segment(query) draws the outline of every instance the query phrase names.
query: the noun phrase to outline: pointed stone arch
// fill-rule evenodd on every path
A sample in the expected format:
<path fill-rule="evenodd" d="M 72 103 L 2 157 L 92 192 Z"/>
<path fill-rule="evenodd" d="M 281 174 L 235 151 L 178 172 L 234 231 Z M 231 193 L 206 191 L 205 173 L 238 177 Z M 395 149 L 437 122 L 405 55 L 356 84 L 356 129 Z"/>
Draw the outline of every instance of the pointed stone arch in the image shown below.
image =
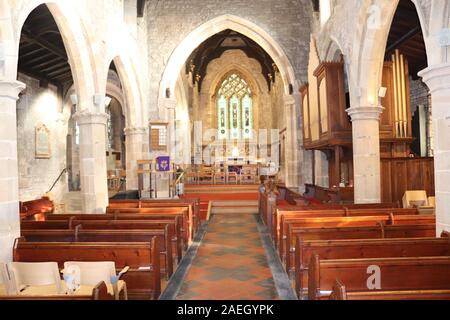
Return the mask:
<path fill-rule="evenodd" d="M 179 75 L 190 54 L 203 42 L 212 36 L 224 30 L 230 29 L 240 33 L 248 37 L 260 45 L 272 58 L 279 69 L 281 77 L 283 81 L 286 95 L 289 95 L 293 86 L 297 86 L 297 81 L 295 75 L 294 70 L 287 56 L 282 48 L 265 30 L 253 23 L 242 18 L 232 15 L 222 15 L 203 24 L 192 32 L 180 43 L 171 56 L 164 72 L 160 86 L 159 95 L 160 99 L 166 98 L 167 89 L 172 93 L 175 89 L 176 83 Z"/>
<path fill-rule="evenodd" d="M 32 11 L 41 5 L 46 5 L 51 13 L 57 25 L 62 37 L 70 66 L 74 82 L 74 86 L 79 97 L 80 105 L 78 106 L 79 110 L 86 110 L 91 107 L 88 105 L 82 105 L 83 101 L 91 101 L 93 96 L 98 88 L 95 73 L 91 70 L 95 70 L 92 50 L 81 18 L 77 13 L 77 11 L 69 1 L 59 1 L 55 0 L 51 1 L 34 0 L 26 3 L 21 9 L 17 17 L 17 20 L 13 22 L 15 38 L 14 41 L 14 52 L 17 65 L 21 31 L 26 20 Z"/>

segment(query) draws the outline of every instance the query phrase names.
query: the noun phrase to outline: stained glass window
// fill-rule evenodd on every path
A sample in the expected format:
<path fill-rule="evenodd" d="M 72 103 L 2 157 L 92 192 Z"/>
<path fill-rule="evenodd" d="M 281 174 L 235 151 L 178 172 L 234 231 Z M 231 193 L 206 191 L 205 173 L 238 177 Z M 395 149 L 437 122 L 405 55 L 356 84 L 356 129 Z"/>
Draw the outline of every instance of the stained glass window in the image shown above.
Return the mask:
<path fill-rule="evenodd" d="M 77 122 L 75 124 L 75 144 L 78 145 L 80 144 L 80 128 Z"/>
<path fill-rule="evenodd" d="M 217 98 L 219 139 L 242 139 L 252 139 L 253 119 L 253 113 L 252 92 L 247 82 L 238 75 L 233 73 L 222 83 L 218 91 Z"/>
<path fill-rule="evenodd" d="M 110 108 L 108 107 L 106 108 L 107 118 L 107 149 L 109 150 L 112 148 L 113 144 L 113 139 L 114 139 L 113 135 L 114 133 L 113 128 L 112 113 Z"/>

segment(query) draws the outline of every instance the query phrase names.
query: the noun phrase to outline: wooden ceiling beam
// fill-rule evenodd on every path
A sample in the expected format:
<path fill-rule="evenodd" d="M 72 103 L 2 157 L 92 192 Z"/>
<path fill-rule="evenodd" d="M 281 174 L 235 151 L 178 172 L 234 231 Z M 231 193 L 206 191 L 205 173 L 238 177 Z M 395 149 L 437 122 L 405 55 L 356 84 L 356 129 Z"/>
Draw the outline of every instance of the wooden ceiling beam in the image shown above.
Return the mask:
<path fill-rule="evenodd" d="M 47 53 L 38 56 L 35 58 L 27 59 L 26 60 L 24 56 L 20 55 L 19 58 L 19 63 L 22 63 L 23 66 L 26 67 L 33 64 L 41 62 L 42 60 L 46 60 L 52 57 L 54 57 L 54 54 L 52 53 Z"/>
<path fill-rule="evenodd" d="M 142 18 L 144 15 L 146 1 L 144 0 L 137 0 L 137 16 L 138 18 Z"/>
<path fill-rule="evenodd" d="M 59 85 L 58 81 L 55 80 L 50 78 L 45 75 L 35 71 L 22 68 L 19 68 L 18 72 L 23 74 L 29 77 L 31 77 L 41 82 L 47 82 L 57 86 Z"/>
<path fill-rule="evenodd" d="M 60 68 L 68 66 L 68 63 L 66 62 L 55 63 L 53 60 L 53 65 L 50 66 L 45 68 L 42 68 L 41 71 L 45 73 L 50 72 L 56 69 L 62 69 Z"/>
<path fill-rule="evenodd" d="M 65 74 L 69 72 L 71 73 L 71 69 L 69 65 L 66 66 L 68 67 L 64 67 L 57 70 L 53 72 L 48 73 L 48 76 L 51 78 L 55 78 L 59 76 L 60 75 Z"/>
<path fill-rule="evenodd" d="M 387 48 L 386 53 L 388 54 L 392 52 L 406 42 L 417 35 L 420 31 L 421 33 L 421 29 L 420 25 L 417 25 L 416 27 L 412 29 L 401 37 L 401 38 L 397 40 L 393 43 Z"/>
<path fill-rule="evenodd" d="M 61 58 L 66 60 L 67 62 L 67 55 L 64 49 L 62 49 L 53 44 L 49 42 L 45 39 L 41 37 L 37 36 L 34 36 L 30 33 L 25 31 L 23 32 L 22 33 L 22 37 L 25 37 L 27 41 L 32 42 L 44 48 L 53 53 Z"/>

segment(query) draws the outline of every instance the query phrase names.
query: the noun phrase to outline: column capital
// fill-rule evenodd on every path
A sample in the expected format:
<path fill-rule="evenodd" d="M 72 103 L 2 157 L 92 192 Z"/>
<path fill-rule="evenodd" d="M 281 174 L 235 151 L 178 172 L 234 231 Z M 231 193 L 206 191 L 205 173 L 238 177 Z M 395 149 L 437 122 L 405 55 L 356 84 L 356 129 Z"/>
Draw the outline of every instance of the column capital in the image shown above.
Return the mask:
<path fill-rule="evenodd" d="M 94 124 L 105 125 L 107 124 L 108 114 L 103 112 L 93 112 L 85 110 L 86 111 L 80 111 L 76 113 L 73 117 L 75 121 L 77 121 L 78 125 L 87 125 Z"/>
<path fill-rule="evenodd" d="M 160 99 L 158 105 L 159 109 L 176 108 L 177 104 L 177 102 L 176 98 L 172 97 L 170 98 L 166 98 Z"/>
<path fill-rule="evenodd" d="M 370 106 L 366 107 L 353 107 L 349 109 L 345 110 L 351 118 L 353 123 L 355 121 L 366 120 L 375 120 L 379 121 L 381 115 L 385 109 L 381 106 Z"/>
<path fill-rule="evenodd" d="M 297 104 L 296 103 L 297 99 L 300 99 L 300 95 L 297 93 L 295 93 L 291 95 L 284 95 L 283 99 L 284 103 L 285 106 L 289 106 Z"/>
<path fill-rule="evenodd" d="M 126 136 L 139 135 L 146 135 L 148 131 L 148 128 L 144 127 L 128 127 L 124 129 L 124 132 Z"/>
<path fill-rule="evenodd" d="M 16 101 L 17 100 L 19 99 L 19 94 L 26 88 L 25 84 L 19 81 L 6 81 L 0 80 L 0 97 L 4 98 L 8 98 Z"/>
<path fill-rule="evenodd" d="M 450 90 L 450 66 L 449 62 L 444 64 L 434 65 L 427 68 L 419 72 L 418 75 L 423 78 L 423 81 L 427 84 L 430 89 L 431 93 L 437 92 L 443 90 Z"/>

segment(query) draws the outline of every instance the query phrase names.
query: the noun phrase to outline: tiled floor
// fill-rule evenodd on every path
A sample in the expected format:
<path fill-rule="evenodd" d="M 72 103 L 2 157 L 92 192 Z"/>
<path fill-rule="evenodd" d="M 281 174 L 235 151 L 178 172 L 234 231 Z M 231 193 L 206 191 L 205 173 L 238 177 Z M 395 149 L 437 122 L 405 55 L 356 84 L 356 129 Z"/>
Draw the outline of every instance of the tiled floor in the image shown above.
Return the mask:
<path fill-rule="evenodd" d="M 176 300 L 272 300 L 279 299 L 271 271 L 268 264 L 266 256 L 257 227 L 256 215 L 231 214 L 213 216 L 210 222 L 207 233 L 199 249 L 198 253 Z"/>

